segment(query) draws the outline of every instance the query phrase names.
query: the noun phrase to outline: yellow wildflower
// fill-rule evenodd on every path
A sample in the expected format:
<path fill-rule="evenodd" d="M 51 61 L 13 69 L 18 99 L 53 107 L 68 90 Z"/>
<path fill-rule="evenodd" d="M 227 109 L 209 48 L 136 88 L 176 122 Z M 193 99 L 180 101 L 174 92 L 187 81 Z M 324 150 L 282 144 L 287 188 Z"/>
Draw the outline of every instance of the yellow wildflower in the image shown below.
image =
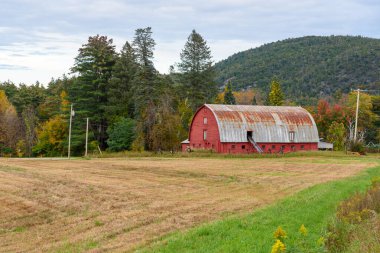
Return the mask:
<path fill-rule="evenodd" d="M 308 232 L 305 226 L 303 225 L 305 224 L 302 224 L 299 230 L 300 233 L 304 236 L 305 236 L 309 233 Z"/>
<path fill-rule="evenodd" d="M 324 246 L 325 242 L 325 238 L 323 236 L 319 238 L 317 242 L 318 245 L 320 246 Z"/>
<path fill-rule="evenodd" d="M 281 226 L 279 226 L 274 233 L 274 237 L 275 239 L 282 240 L 286 238 L 287 236 L 286 237 L 286 232 L 283 230 Z"/>
<path fill-rule="evenodd" d="M 286 247 L 284 243 L 279 240 L 276 240 L 275 244 L 272 247 L 271 253 L 282 253 L 286 251 Z"/>

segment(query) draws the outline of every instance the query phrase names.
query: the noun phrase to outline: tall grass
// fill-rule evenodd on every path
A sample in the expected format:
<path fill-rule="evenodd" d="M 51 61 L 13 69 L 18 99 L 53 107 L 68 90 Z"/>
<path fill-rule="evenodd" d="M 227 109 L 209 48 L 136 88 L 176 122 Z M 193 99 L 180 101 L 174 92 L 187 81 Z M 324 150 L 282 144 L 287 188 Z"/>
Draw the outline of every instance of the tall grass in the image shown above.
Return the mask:
<path fill-rule="evenodd" d="M 301 240 L 309 252 L 321 252 L 321 236 L 326 234 L 326 228 L 334 216 L 337 207 L 340 202 L 356 192 L 361 192 L 368 188 L 370 184 L 370 179 L 376 176 L 380 176 L 380 166 L 369 169 L 352 178 L 321 184 L 304 190 L 273 205 L 258 210 L 251 214 L 240 217 L 234 217 L 201 226 L 190 230 L 186 232 L 178 232 L 171 235 L 156 243 L 148 248 L 140 249 L 139 252 L 262 252 L 266 253 L 270 252 L 274 241 L 273 233 L 280 225 L 287 233 L 287 237 L 285 242 L 287 247 L 287 252 L 298 252 L 297 249 Z M 300 227 L 303 223 L 308 231 L 307 237 L 302 237 L 299 232 Z"/>
<path fill-rule="evenodd" d="M 336 217 L 333 223 L 329 225 L 329 230 L 326 245 L 330 252 L 334 253 L 347 252 L 380 252 L 380 177 L 373 180 L 371 188 L 365 193 L 357 193 L 341 203 L 338 208 Z"/>

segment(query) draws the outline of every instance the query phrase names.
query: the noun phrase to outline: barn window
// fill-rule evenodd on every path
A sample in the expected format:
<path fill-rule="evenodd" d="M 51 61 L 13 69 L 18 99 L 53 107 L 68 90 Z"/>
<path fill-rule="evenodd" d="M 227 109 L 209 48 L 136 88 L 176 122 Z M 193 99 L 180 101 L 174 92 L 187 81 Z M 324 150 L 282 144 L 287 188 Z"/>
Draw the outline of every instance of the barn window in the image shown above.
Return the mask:
<path fill-rule="evenodd" d="M 296 150 L 294 145 L 291 146 L 292 151 L 295 151 Z"/>
<path fill-rule="evenodd" d="M 262 149 L 265 149 L 266 146 L 264 145 L 262 145 Z"/>
<path fill-rule="evenodd" d="M 204 130 L 203 133 L 203 139 L 206 140 L 207 138 L 207 130 Z"/>
<path fill-rule="evenodd" d="M 207 122 L 207 117 L 204 117 L 203 120 L 203 122 L 206 126 Z"/>
<path fill-rule="evenodd" d="M 294 131 L 290 131 L 289 134 L 289 139 L 292 143 L 294 140 L 295 136 L 295 132 Z"/>
<path fill-rule="evenodd" d="M 276 149 L 276 146 L 274 145 L 272 145 L 272 149 Z"/>
<path fill-rule="evenodd" d="M 245 145 L 242 145 L 242 149 L 245 149 Z"/>
<path fill-rule="evenodd" d="M 301 145 L 301 150 L 304 150 L 304 145 Z"/>
<path fill-rule="evenodd" d="M 231 149 L 235 149 L 235 145 L 230 146 L 233 148 Z"/>

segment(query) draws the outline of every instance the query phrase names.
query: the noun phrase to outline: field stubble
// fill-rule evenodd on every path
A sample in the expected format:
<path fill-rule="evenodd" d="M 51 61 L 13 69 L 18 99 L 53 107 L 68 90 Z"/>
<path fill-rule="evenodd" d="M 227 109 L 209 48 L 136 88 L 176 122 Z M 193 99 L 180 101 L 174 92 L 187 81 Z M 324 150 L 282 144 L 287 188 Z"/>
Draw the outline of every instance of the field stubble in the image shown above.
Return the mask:
<path fill-rule="evenodd" d="M 371 164 L 353 160 L 348 164 L 342 159 L 327 158 L 328 162 L 319 163 L 317 158 L 302 158 L 297 157 L 278 159 L 258 159 L 146 158 L 75 160 L 23 159 L 0 159 L 0 252 L 54 252 L 69 249 L 77 249 L 95 252 L 114 251 L 131 251 L 137 247 L 151 242 L 173 231 L 184 229 L 229 215 L 249 212 L 256 208 L 273 202 L 309 186 L 354 175 Z"/>

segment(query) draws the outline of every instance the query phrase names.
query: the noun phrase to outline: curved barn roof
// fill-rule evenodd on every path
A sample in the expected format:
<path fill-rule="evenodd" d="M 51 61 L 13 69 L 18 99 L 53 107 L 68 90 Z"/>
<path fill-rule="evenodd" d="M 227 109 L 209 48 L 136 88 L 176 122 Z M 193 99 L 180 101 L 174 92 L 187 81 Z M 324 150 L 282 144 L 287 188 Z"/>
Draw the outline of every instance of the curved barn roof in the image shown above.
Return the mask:
<path fill-rule="evenodd" d="M 284 143 L 291 142 L 289 132 L 294 131 L 294 142 L 298 143 L 317 142 L 319 141 L 318 131 L 313 118 L 306 110 L 300 107 L 280 106 L 265 106 L 243 105 L 232 105 L 210 104 L 205 104 L 213 113 L 217 122 L 219 130 L 221 142 L 247 142 L 247 131 L 252 131 L 252 137 L 257 142 L 271 142 Z"/>

